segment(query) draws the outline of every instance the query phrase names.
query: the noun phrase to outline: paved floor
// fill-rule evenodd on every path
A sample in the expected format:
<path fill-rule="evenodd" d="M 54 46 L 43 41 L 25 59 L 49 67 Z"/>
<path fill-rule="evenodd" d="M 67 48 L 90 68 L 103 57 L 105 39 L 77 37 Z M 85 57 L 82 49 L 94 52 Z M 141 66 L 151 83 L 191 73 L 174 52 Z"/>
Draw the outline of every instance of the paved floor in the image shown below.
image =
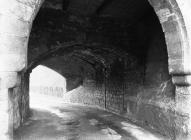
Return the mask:
<path fill-rule="evenodd" d="M 100 109 L 85 106 L 65 104 L 60 100 L 47 97 L 40 95 L 32 97 L 31 104 L 33 114 L 31 118 L 26 122 L 24 126 L 16 131 L 14 135 L 14 139 L 19 140 L 167 140 L 159 135 L 150 132 L 131 123 L 125 119 L 113 114 Z"/>

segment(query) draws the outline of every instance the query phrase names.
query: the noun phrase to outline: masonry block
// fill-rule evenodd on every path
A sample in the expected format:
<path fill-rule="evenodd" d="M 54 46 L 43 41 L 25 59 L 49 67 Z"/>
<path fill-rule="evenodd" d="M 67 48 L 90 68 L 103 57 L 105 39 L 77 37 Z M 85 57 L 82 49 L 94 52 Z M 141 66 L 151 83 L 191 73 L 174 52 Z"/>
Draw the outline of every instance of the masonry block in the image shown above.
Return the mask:
<path fill-rule="evenodd" d="M 174 76 L 173 75 L 172 80 L 175 85 L 186 87 L 184 86 L 190 86 L 191 84 L 191 75 L 187 75 L 183 76 L 179 75 L 181 76 L 176 75 L 178 76 Z M 188 92 L 184 94 L 189 94 L 189 92 Z"/>
<path fill-rule="evenodd" d="M 11 107 L 10 103 L 11 104 L 9 99 L 10 99 L 9 97 L 11 93 L 10 89 L 3 88 L 3 90 L 1 87 L 0 91 L 1 95 L 0 93 L 0 125 L 1 123 L 0 131 L 0 139 L 5 140 L 12 140 L 13 138 L 13 115 L 11 111 L 12 111 Z"/>
<path fill-rule="evenodd" d="M 26 67 L 27 61 L 27 54 L 1 54 L 0 57 L 0 71 L 9 71 L 7 72 L 12 71 L 12 72 L 15 71 L 21 71 Z"/>
<path fill-rule="evenodd" d="M 12 88 L 18 86 L 21 82 L 21 77 L 16 73 L 18 72 L 0 72 L 0 88 Z"/>
<path fill-rule="evenodd" d="M 181 117 L 177 117 L 176 122 L 176 129 L 177 127 L 179 131 L 177 131 L 176 135 L 178 140 L 180 139 L 186 139 L 191 136 L 191 87 L 189 86 L 176 86 L 176 107 L 175 109 L 177 114 L 180 114 Z M 185 138 L 184 137 L 185 135 Z M 182 138 L 179 138 L 180 137 Z"/>
<path fill-rule="evenodd" d="M 0 34 L 0 38 L 1 42 L 0 47 L 0 54 L 25 54 L 27 53 L 28 43 L 28 37 L 21 37 L 15 36 L 4 34 Z"/>
<path fill-rule="evenodd" d="M 13 16 L 9 16 L 4 14 L 5 15 L 0 15 L 0 30 L 1 34 L 8 34 L 14 36 L 27 37 L 29 35 L 31 26 L 31 23 L 29 22 L 24 21 L 20 20 L 17 18 Z"/>

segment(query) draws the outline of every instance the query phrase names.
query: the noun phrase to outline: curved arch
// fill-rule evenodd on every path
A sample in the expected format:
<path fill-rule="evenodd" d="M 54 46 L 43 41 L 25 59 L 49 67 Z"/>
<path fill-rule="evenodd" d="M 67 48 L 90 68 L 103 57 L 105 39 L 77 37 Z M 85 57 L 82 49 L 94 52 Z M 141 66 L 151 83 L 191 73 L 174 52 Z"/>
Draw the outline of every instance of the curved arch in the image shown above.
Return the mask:
<path fill-rule="evenodd" d="M 45 94 L 50 96 L 63 97 L 64 93 L 66 93 L 67 79 L 66 77 L 65 77 L 61 74 L 55 69 L 44 65 L 38 65 L 33 71 L 30 75 L 29 94 L 30 92 L 30 103 L 31 101 L 33 102 L 36 94 Z M 53 76 L 48 76 L 51 75 Z M 31 104 L 30 105 L 31 107 Z"/>
<path fill-rule="evenodd" d="M 158 16 L 163 29 L 165 35 L 168 53 L 169 59 L 169 72 L 173 77 L 173 81 L 176 86 L 177 90 L 176 92 L 177 106 L 176 108 L 188 118 L 181 127 L 184 129 L 189 129 L 191 135 L 191 112 L 188 112 L 191 110 L 190 105 L 191 99 L 190 95 L 191 91 L 191 88 L 184 87 L 190 85 L 191 85 L 191 66 L 190 59 L 191 61 L 191 47 L 190 49 L 191 41 L 191 18 L 189 14 L 191 13 L 191 4 L 190 0 L 148 0 Z M 0 77 L 5 80 L 7 88 L 11 88 L 16 86 L 18 81 L 17 73 L 21 71 L 27 67 L 27 56 L 28 40 L 33 21 L 40 8 L 44 1 L 45 0 L 0 0 L 0 37 L 1 41 L 0 52 L 0 71 L 8 73 L 13 71 L 14 76 L 10 76 L 10 74 L 5 78 Z M 11 77 L 7 81 L 8 76 Z"/>
<path fill-rule="evenodd" d="M 0 10 L 2 22 L 9 23 L 1 26 L 0 35 L 3 34 L 2 40 L 7 48 L 1 46 L 1 51 L 2 52 L 1 58 L 4 62 L 1 63 L 1 71 L 20 71 L 26 68 L 27 62 L 27 55 L 26 51 L 28 46 L 28 40 L 32 23 L 35 17 L 44 1 L 45 0 L 29 0 L 31 1 L 25 0 L 2 0 L 0 4 L 1 5 Z M 169 59 L 169 73 L 172 75 L 191 75 L 191 65 L 189 61 L 191 57 L 190 42 L 191 44 L 191 33 L 189 33 L 191 26 L 191 18 L 187 12 L 190 11 L 191 2 L 188 0 L 148 0 L 155 11 L 159 18 L 165 34 L 166 41 Z M 13 40 L 9 42 L 16 42 L 17 51 L 13 53 L 10 49 L 13 43 L 7 43 L 6 44 L 7 40 Z M 191 83 L 191 80 L 188 79 L 181 82 L 185 84 L 189 82 Z M 18 9 L 19 12 L 13 12 Z M 178 84 L 181 80 L 179 78 Z M 11 18 L 5 18 L 9 16 Z"/>
<path fill-rule="evenodd" d="M 191 17 L 189 21 L 189 16 L 185 13 L 188 12 L 184 10 L 186 6 L 188 6 L 191 2 L 189 2 L 189 0 L 180 1 L 182 0 L 148 0 L 150 4 L 153 8 L 158 16 L 159 19 L 163 29 L 165 36 L 168 54 L 169 72 L 171 75 L 175 75 L 174 79 L 174 83 L 178 85 L 186 85 L 191 84 L 191 80 L 183 78 L 185 80 L 180 80 L 179 76 L 177 80 L 177 76 L 184 75 L 190 75 L 191 73 L 191 63 L 190 65 L 189 61 L 191 58 L 190 42 L 189 41 L 188 26 L 191 25 Z M 29 5 L 33 4 L 33 7 L 35 7 L 34 11 L 32 15 L 32 20 L 34 19 L 44 1 L 45 0 L 32 0 L 32 2 L 27 2 L 25 1 L 21 3 L 28 3 L 25 5 Z"/>
<path fill-rule="evenodd" d="M 172 80 L 176 87 L 175 96 L 175 105 L 174 109 L 176 118 L 174 121 L 175 125 L 175 135 L 176 139 L 184 139 L 185 134 L 190 140 L 191 132 L 191 114 L 190 110 L 191 110 L 190 104 L 191 100 L 190 97 L 191 91 L 190 87 L 191 83 L 191 63 L 189 62 L 191 59 L 191 35 L 190 31 L 191 23 L 191 17 L 187 15 L 191 12 L 191 2 L 188 0 L 148 0 L 155 11 L 159 19 L 162 26 L 163 31 L 165 35 L 166 42 L 168 54 L 169 72 L 172 76 Z M 180 119 L 182 122 L 181 124 L 179 123 Z"/>
<path fill-rule="evenodd" d="M 186 4 L 184 3 L 189 3 L 189 1 L 187 0 L 183 0 L 185 1 L 183 2 L 179 0 L 148 0 L 150 4 L 154 9 L 159 18 L 161 24 L 165 35 L 168 53 L 169 59 L 169 73 L 173 75 L 182 75 L 191 74 L 191 68 L 189 64 L 188 66 L 188 59 L 190 56 L 188 51 L 189 49 L 189 44 L 188 31 L 187 27 L 185 23 L 187 17 L 184 13 L 185 10 L 181 10 L 184 9 Z M 37 13 L 44 1 L 45 0 L 37 0 L 32 2 L 36 4 L 32 19 L 34 19 Z M 182 16 L 186 16 L 185 18 Z M 189 23 L 189 21 L 186 22 Z"/>
<path fill-rule="evenodd" d="M 41 86 L 42 85 L 46 85 L 50 86 L 50 85 L 54 84 L 54 87 L 56 82 L 56 86 L 61 86 L 66 84 L 64 83 L 66 78 L 64 76 L 54 69 L 48 66 L 44 65 L 39 65 L 35 68 L 37 69 L 34 69 L 33 73 L 31 73 L 31 76 L 33 76 L 32 78 L 30 77 L 32 81 L 30 82 L 33 82 L 29 84 Z M 60 83 L 55 80 L 59 79 L 62 82 Z M 55 75 L 51 77 L 49 77 L 47 76 L 50 75 Z M 47 79 L 49 80 L 46 80 Z"/>
<path fill-rule="evenodd" d="M 155 11 L 159 19 L 162 26 L 163 31 L 165 35 L 166 42 L 168 53 L 169 61 L 168 59 L 169 65 L 169 73 L 172 75 L 190 75 L 191 73 L 191 66 L 188 62 L 190 57 L 190 50 L 189 45 L 190 45 L 189 41 L 188 32 L 188 28 L 185 23 L 185 19 L 188 18 L 183 16 L 184 15 L 180 6 L 178 5 L 181 5 L 179 0 L 148 0 Z M 183 1 L 184 5 L 185 5 L 186 0 Z"/>
<path fill-rule="evenodd" d="M 31 73 L 29 72 L 40 63 L 40 62 L 55 56 L 73 53 L 72 57 L 73 56 L 77 57 L 83 61 L 86 62 L 92 66 L 95 67 L 95 64 L 90 61 L 91 59 L 92 60 L 100 65 L 104 68 L 108 67 L 109 63 L 108 65 L 106 59 L 104 56 L 108 56 L 108 54 L 110 54 L 116 57 L 122 58 L 126 58 L 130 55 L 126 53 L 119 49 L 117 50 L 113 48 L 102 48 L 98 46 L 94 45 L 96 46 L 91 47 L 91 45 L 87 44 L 80 43 L 76 42 L 72 42 L 72 43 L 61 45 L 61 46 L 51 50 L 49 50 L 41 54 L 34 59 L 28 66 L 26 70 L 27 73 Z M 87 60 L 86 57 L 89 57 Z M 90 60 L 88 60 L 89 58 Z"/>

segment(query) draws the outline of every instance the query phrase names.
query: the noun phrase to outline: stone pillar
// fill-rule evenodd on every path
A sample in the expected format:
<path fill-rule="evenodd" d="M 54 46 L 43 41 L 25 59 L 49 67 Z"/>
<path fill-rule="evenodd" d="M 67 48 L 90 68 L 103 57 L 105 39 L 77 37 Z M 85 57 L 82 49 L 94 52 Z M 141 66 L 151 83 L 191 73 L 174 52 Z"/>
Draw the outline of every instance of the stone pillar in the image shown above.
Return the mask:
<path fill-rule="evenodd" d="M 175 123 L 176 131 L 175 136 L 176 134 L 176 140 L 190 140 L 191 138 L 191 76 L 189 75 L 184 75 L 180 76 L 181 75 L 177 76 L 173 76 L 173 82 L 176 86 L 175 105 L 175 112 L 176 116 Z"/>
<path fill-rule="evenodd" d="M 18 86 L 20 83 L 20 77 L 18 74 L 18 72 L 23 70 L 26 67 L 27 63 L 27 49 L 28 37 L 30 30 L 30 28 L 31 24 L 23 19 L 20 19 L 21 17 L 20 13 L 13 10 L 12 8 L 19 8 L 17 7 L 11 7 L 18 3 L 7 3 L 11 1 L 6 2 L 3 0 L 1 1 L 0 2 L 0 34 L 0 89 L 0 116 L 1 114 L 0 123 L 0 139 L 4 140 L 8 140 L 13 139 L 13 119 L 14 111 L 13 107 L 14 105 L 12 100 L 13 88 Z M 20 9 L 14 9 L 19 11 Z M 14 12 L 11 14 L 12 10 Z M 9 4 L 10 5 L 5 5 L 5 4 Z M 1 9 L 2 7 L 4 11 Z M 21 10 L 23 13 L 22 9 L 22 7 Z"/>
<path fill-rule="evenodd" d="M 190 64 L 191 56 L 191 43 L 190 32 L 191 18 L 189 14 L 188 14 L 190 10 L 191 4 L 189 0 L 148 0 L 153 7 L 159 19 L 163 29 L 165 35 L 168 54 L 169 72 L 172 76 L 172 80 L 176 88 L 175 97 L 175 134 L 176 140 L 191 140 L 191 131 L 191 62 Z"/>
<path fill-rule="evenodd" d="M 12 88 L 20 84 L 20 78 L 16 72 L 0 72 L 0 139 L 3 140 L 9 140 L 13 139 L 13 117 L 14 113 L 13 106 L 12 102 L 11 97 L 13 91 Z"/>
<path fill-rule="evenodd" d="M 21 77 L 18 73 L 24 70 L 27 66 L 27 54 L 28 40 L 33 20 L 41 5 L 44 0 L 0 0 L 0 140 L 7 140 L 12 139 L 13 134 L 14 122 L 15 109 L 13 109 L 15 102 L 22 102 L 19 100 L 13 101 L 15 97 L 14 90 L 12 90 L 16 87 L 21 87 Z"/>
<path fill-rule="evenodd" d="M 0 92 L 0 125 L 1 123 L 0 130 L 0 139 L 4 140 L 8 139 L 12 139 L 13 131 L 11 122 L 9 120 L 9 116 L 8 97 L 9 99 L 8 94 L 9 94 L 8 91 L 9 93 L 8 89 L 1 89 Z"/>

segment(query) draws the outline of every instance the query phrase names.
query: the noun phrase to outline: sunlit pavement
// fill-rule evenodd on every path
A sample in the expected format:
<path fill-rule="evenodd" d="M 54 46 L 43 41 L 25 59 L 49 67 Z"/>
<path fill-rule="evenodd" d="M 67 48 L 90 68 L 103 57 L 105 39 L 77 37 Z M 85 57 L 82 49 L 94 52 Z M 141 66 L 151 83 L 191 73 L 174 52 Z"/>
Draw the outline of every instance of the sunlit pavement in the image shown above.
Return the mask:
<path fill-rule="evenodd" d="M 125 119 L 120 117 L 116 115 L 100 109 L 84 106 L 76 105 L 72 105 L 63 103 L 61 99 L 57 98 L 50 97 L 43 95 L 34 94 L 31 97 L 31 106 L 33 114 L 31 118 L 26 122 L 24 126 L 17 130 L 14 135 L 14 139 L 19 140 L 165 140 L 168 138 L 165 138 L 156 133 L 154 134 L 146 130 L 131 123 Z"/>

